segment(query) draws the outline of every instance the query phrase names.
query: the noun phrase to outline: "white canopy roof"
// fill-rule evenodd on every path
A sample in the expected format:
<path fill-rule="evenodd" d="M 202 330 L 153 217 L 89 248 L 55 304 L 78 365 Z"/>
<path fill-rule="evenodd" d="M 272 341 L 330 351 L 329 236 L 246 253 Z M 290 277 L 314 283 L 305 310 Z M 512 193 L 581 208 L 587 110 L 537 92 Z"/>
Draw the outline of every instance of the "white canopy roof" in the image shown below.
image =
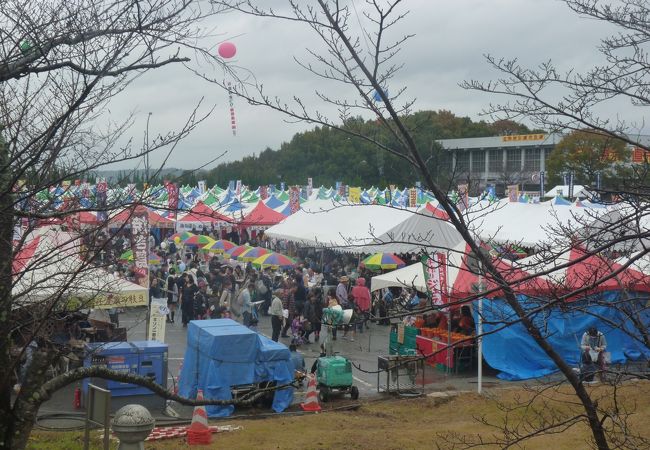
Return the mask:
<path fill-rule="evenodd" d="M 372 277 L 370 290 L 373 291 L 388 287 L 405 287 L 409 288 L 413 287 L 420 292 L 425 292 L 426 290 L 423 265 L 422 263 L 415 263 L 400 269 L 394 270 L 390 272 Z"/>
<path fill-rule="evenodd" d="M 269 237 L 297 242 L 307 246 L 326 246 L 330 248 L 338 248 L 343 251 L 367 253 L 380 251 L 398 253 L 417 251 L 424 246 L 439 248 L 453 248 L 463 239 L 448 222 L 436 218 L 427 211 L 417 212 L 413 209 L 406 209 L 377 205 L 354 205 L 335 203 L 330 200 L 309 202 L 299 211 L 265 232 Z"/>

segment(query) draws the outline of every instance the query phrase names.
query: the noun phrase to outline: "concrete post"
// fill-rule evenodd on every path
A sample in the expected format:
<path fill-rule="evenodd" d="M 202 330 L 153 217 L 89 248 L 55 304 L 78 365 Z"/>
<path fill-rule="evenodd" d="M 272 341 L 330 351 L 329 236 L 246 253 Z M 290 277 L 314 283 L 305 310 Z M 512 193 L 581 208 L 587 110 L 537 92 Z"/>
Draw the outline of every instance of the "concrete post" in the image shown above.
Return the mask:
<path fill-rule="evenodd" d="M 120 441 L 118 450 L 144 450 L 144 440 L 147 438 L 154 427 L 155 421 L 149 411 L 143 406 L 134 404 L 130 404 L 119 409 L 116 413 L 111 423 L 113 431 Z"/>

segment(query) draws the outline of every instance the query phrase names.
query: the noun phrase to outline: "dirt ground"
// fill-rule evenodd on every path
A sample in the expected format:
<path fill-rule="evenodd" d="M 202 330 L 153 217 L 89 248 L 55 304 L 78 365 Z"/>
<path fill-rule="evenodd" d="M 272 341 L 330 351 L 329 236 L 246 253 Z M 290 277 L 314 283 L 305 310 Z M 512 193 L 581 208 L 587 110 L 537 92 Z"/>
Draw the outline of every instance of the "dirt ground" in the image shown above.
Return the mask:
<path fill-rule="evenodd" d="M 482 422 L 481 418 L 497 426 L 506 423 L 511 430 L 524 430 L 527 425 L 565 421 L 580 411 L 577 399 L 566 386 L 556 388 L 539 386 L 534 389 L 516 388 L 494 390 L 487 396 L 480 396 L 474 393 L 409 399 L 388 399 L 362 403 L 354 410 L 313 413 L 306 415 L 280 415 L 258 419 L 237 419 L 214 422 L 218 425 L 230 425 L 243 427 L 238 430 L 213 435 L 213 444 L 204 448 L 253 449 L 406 449 L 465 448 L 458 442 L 467 439 L 480 439 L 493 442 L 495 438 L 503 437 L 499 430 Z M 616 431 L 625 419 L 632 432 L 650 440 L 650 382 L 630 382 L 616 389 L 620 415 L 605 421 L 606 428 Z M 584 422 L 569 421 L 559 433 L 541 435 L 521 444 L 520 448 L 552 450 L 590 448 L 590 435 Z M 29 448 L 54 450 L 82 448 L 82 432 L 49 432 L 34 430 Z M 589 387 L 602 408 L 613 405 L 614 388 L 610 386 L 596 385 Z M 199 448 L 187 446 L 183 439 L 148 442 L 145 447 L 152 450 Z M 327 404 L 328 407 L 345 405 L 344 400 Z M 97 438 L 91 448 L 101 448 Z M 481 448 L 501 448 L 497 443 Z M 517 406 L 508 412 L 503 405 Z M 535 397 L 531 405 L 526 401 Z"/>

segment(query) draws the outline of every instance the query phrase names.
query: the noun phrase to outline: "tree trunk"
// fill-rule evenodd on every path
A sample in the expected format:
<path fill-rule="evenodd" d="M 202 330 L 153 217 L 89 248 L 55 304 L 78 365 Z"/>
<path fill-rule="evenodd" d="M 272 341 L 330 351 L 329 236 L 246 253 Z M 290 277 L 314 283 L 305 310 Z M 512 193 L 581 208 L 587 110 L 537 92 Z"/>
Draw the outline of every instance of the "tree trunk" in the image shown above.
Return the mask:
<path fill-rule="evenodd" d="M 0 307 L 0 448 L 12 449 L 12 439 L 13 415 L 11 405 L 11 394 L 13 386 L 12 382 L 14 370 L 11 354 L 11 318 L 12 260 L 13 250 L 12 246 L 13 230 L 13 199 L 11 194 L 13 186 L 12 173 L 8 166 L 9 162 L 7 145 L 0 134 L 0 256 Z"/>

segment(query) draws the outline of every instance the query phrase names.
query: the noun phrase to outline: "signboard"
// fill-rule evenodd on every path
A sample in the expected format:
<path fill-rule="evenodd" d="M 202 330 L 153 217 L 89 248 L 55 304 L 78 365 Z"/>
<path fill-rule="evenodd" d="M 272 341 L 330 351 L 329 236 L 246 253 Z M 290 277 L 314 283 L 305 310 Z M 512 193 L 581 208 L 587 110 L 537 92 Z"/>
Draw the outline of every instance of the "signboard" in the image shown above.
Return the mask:
<path fill-rule="evenodd" d="M 149 233 L 148 212 L 145 206 L 140 205 L 135 208 L 130 220 L 132 233 L 131 244 L 133 254 L 135 282 L 141 286 L 149 288 L 149 268 L 148 264 L 149 246 Z"/>
<path fill-rule="evenodd" d="M 98 425 L 104 427 L 103 446 L 104 450 L 110 449 L 110 420 L 111 422 L 110 414 L 111 392 L 108 390 L 100 388 L 92 384 L 88 384 L 88 390 L 86 407 L 87 407 L 84 437 L 84 450 L 90 449 L 90 425 Z"/>
<path fill-rule="evenodd" d="M 137 306 L 144 306 L 148 305 L 148 292 L 147 288 L 142 290 L 133 292 L 104 295 L 99 295 L 93 298 L 92 305 L 93 309 L 100 309 L 121 308 Z"/>
<path fill-rule="evenodd" d="M 165 342 L 165 334 L 166 318 L 169 311 L 166 303 L 166 299 L 160 298 L 153 298 L 150 307 L 150 311 L 148 335 L 148 340 L 156 340 L 160 342 Z"/>
<path fill-rule="evenodd" d="M 405 325 L 402 322 L 398 324 L 397 333 L 397 341 L 399 344 L 403 344 L 404 342 Z"/>
<path fill-rule="evenodd" d="M 289 195 L 289 201 L 291 214 L 295 213 L 296 212 L 300 209 L 300 192 L 298 186 L 293 186 L 295 187 L 291 187 Z"/>
<path fill-rule="evenodd" d="M 530 134 L 526 135 L 515 135 L 503 136 L 502 139 L 503 142 L 522 141 L 531 141 L 544 140 L 545 138 L 545 134 Z"/>
<path fill-rule="evenodd" d="M 446 255 L 442 253 L 435 253 L 431 258 L 427 255 L 423 255 L 422 260 L 424 271 L 425 284 L 429 295 L 430 296 L 432 305 L 436 305 L 440 306 L 448 303 L 447 280 L 447 266 Z"/>
<path fill-rule="evenodd" d="M 349 202 L 354 203 L 360 203 L 361 201 L 361 188 L 359 187 L 350 187 L 349 190 L 349 196 L 348 198 Z"/>

